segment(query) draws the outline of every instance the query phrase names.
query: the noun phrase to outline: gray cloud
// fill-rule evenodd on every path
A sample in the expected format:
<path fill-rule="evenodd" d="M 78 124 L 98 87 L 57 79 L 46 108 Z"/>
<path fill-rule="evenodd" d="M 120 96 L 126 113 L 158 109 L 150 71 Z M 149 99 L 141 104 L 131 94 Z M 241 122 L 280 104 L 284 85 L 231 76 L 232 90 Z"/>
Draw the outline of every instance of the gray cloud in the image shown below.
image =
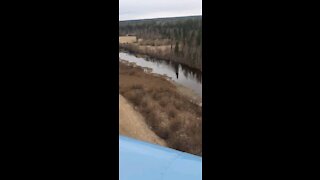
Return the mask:
<path fill-rule="evenodd" d="M 202 0 L 119 0 L 120 11 L 119 14 L 119 20 L 143 19 L 163 17 L 189 16 L 192 15 L 202 15 Z"/>

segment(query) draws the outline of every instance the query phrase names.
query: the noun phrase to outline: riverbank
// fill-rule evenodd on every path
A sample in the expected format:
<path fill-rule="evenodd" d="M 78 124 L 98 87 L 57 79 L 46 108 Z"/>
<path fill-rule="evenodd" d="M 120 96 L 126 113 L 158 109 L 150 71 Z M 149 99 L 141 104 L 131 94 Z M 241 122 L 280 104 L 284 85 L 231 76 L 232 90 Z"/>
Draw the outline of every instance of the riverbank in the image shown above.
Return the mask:
<path fill-rule="evenodd" d="M 157 46 L 148 46 L 140 45 L 139 43 L 135 43 L 129 42 L 131 43 L 119 43 L 119 46 L 120 50 L 128 51 L 129 52 L 135 54 L 145 55 L 150 57 L 174 62 L 182 64 L 191 68 L 193 68 L 198 70 L 202 72 L 202 66 L 200 65 L 195 65 L 191 62 L 185 61 L 185 59 L 183 58 L 174 57 L 172 54 L 172 52 L 171 47 L 167 45 Z"/>
<path fill-rule="evenodd" d="M 131 62 L 127 60 L 121 59 L 119 56 L 119 60 L 120 62 L 129 66 L 142 68 L 144 72 L 144 73 L 152 75 L 152 76 L 161 77 L 165 79 L 174 85 L 179 93 L 184 96 L 185 96 L 192 102 L 200 106 L 202 106 L 202 97 L 198 94 L 200 93 L 193 90 L 194 86 L 198 86 L 197 85 L 193 83 L 193 84 L 194 85 L 189 88 L 181 84 L 176 81 L 178 79 L 172 79 L 176 77 L 174 77 L 167 74 L 163 75 L 161 75 L 155 72 L 155 69 L 148 67 L 142 67 L 134 62 Z M 188 85 L 192 84 L 191 81 L 188 81 Z M 185 78 L 184 82 L 187 82 Z M 164 68 L 163 65 L 162 68 Z M 180 75 L 183 76 L 183 74 Z M 200 83 L 199 86 L 201 86 Z M 198 91 L 200 90 L 198 89 L 197 89 Z"/>
<path fill-rule="evenodd" d="M 191 90 L 199 96 L 202 97 L 202 75 L 201 71 L 196 70 L 180 64 L 178 63 L 173 62 L 159 59 L 150 58 L 150 57 L 144 55 L 134 54 L 124 51 L 120 51 L 119 54 L 119 59 L 133 63 L 144 68 L 145 72 L 149 73 L 149 69 L 152 74 L 164 75 L 168 77 L 166 78 L 169 78 L 174 82 L 183 86 L 190 90 Z"/>
<path fill-rule="evenodd" d="M 120 94 L 128 100 L 133 105 L 135 110 L 141 114 L 149 127 L 155 134 L 165 141 L 168 147 L 198 155 L 202 152 L 202 115 L 201 98 L 194 98 L 197 96 L 183 87 L 176 84 L 163 76 L 153 74 L 150 72 L 147 73 L 143 68 L 139 67 L 132 63 L 126 63 L 123 61 L 119 61 L 119 84 Z"/>

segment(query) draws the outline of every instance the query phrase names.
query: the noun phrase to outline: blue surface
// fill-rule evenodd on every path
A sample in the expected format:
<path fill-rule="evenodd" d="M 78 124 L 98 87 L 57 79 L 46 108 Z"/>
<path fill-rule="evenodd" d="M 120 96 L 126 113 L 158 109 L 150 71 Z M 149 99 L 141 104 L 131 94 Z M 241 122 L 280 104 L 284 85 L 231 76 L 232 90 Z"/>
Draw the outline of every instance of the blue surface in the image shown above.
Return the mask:
<path fill-rule="evenodd" d="M 119 136 L 119 172 L 120 180 L 188 180 L 202 180 L 202 159 L 201 157 L 185 153 L 168 148 L 140 141 L 130 138 L 122 136 Z"/>

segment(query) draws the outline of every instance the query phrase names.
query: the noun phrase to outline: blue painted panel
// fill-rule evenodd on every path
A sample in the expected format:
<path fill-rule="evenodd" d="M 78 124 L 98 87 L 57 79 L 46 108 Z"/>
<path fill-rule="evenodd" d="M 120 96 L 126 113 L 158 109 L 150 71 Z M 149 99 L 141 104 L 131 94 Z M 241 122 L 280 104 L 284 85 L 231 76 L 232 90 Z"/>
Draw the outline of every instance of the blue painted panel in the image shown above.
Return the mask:
<path fill-rule="evenodd" d="M 126 137 L 122 136 L 119 136 L 119 167 L 119 172 L 120 180 L 177 180 L 181 179 L 186 180 L 202 180 L 202 159 L 201 157 L 185 153 L 171 149 Z"/>

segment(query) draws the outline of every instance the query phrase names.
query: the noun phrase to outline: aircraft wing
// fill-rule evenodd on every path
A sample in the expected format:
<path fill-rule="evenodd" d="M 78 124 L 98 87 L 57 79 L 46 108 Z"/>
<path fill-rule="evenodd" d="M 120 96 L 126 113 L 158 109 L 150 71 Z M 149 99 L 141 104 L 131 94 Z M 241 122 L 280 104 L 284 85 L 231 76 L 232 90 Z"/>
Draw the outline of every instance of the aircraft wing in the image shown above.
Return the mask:
<path fill-rule="evenodd" d="M 119 172 L 120 180 L 202 180 L 202 158 L 198 156 L 193 155 L 157 145 L 137 140 L 123 136 L 119 136 Z"/>

